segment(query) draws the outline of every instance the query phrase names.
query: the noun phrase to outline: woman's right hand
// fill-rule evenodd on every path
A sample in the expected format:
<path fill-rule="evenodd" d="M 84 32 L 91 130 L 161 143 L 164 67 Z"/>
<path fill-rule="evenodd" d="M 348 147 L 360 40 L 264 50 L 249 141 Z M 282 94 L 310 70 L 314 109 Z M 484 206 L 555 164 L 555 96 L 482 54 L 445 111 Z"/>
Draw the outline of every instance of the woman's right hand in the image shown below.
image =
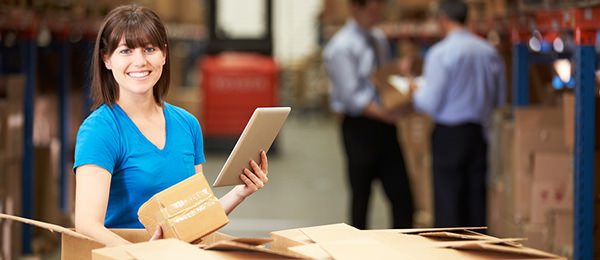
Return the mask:
<path fill-rule="evenodd" d="M 163 234 L 162 229 L 160 225 L 157 225 L 156 230 L 152 236 L 149 241 L 151 241 L 158 240 L 163 238 Z"/>

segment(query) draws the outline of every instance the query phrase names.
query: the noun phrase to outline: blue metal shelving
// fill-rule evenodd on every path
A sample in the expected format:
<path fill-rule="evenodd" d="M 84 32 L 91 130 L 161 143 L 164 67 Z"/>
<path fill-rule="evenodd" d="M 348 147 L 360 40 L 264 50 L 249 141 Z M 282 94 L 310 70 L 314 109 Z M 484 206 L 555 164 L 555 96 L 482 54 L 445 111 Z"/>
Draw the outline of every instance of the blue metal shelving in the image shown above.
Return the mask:
<path fill-rule="evenodd" d="M 594 138 L 595 132 L 595 64 L 597 55 L 595 49 L 596 32 L 600 26 L 600 8 L 575 8 L 566 12 L 570 15 L 573 22 L 564 24 L 574 27 L 576 44 L 574 56 L 575 78 L 575 139 L 573 169 L 574 173 L 574 238 L 573 245 L 574 251 L 573 260 L 592 260 L 594 256 L 594 244 L 600 241 L 594 241 L 594 164 L 595 142 Z M 529 104 L 528 65 L 531 61 L 527 46 L 522 41 L 513 45 L 513 106 L 525 106 Z"/>
<path fill-rule="evenodd" d="M 594 44 L 594 40 L 590 41 L 580 41 L 576 48 L 575 59 L 576 74 L 575 79 L 576 84 L 575 89 L 575 138 L 574 161 L 574 260 L 592 260 L 594 256 L 594 162 L 595 108 L 595 64 L 596 54 Z M 592 39 L 595 39 L 595 31 L 590 35 L 593 35 Z"/>
<path fill-rule="evenodd" d="M 528 46 L 520 42 L 513 44 L 512 50 L 512 102 L 515 107 L 525 106 L 529 104 L 529 78 L 528 69 L 529 61 Z"/>

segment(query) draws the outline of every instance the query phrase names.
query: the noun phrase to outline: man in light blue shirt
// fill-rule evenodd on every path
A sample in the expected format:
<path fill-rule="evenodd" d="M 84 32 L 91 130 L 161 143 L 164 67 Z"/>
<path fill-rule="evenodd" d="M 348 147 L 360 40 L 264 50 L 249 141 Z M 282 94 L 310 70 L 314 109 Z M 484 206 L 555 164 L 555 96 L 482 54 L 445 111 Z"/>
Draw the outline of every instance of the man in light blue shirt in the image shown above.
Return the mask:
<path fill-rule="evenodd" d="M 464 226 L 486 226 L 486 187 L 485 183 L 487 168 L 487 141 L 486 132 L 494 108 L 504 105 L 506 97 L 505 91 L 506 85 L 504 62 L 495 49 L 483 39 L 469 32 L 465 27 L 468 6 L 461 0 L 442 0 L 439 5 L 437 16 L 441 28 L 446 34 L 445 38 L 430 48 L 425 60 L 423 72 L 426 84 L 414 92 L 413 103 L 416 110 L 428 114 L 436 124 L 432 136 L 435 227 Z"/>
<path fill-rule="evenodd" d="M 333 111 L 344 115 L 341 130 L 346 154 L 348 175 L 351 192 L 351 224 L 360 229 L 367 228 L 367 211 L 372 182 L 376 179 L 380 179 L 391 205 L 393 220 L 393 228 L 406 228 L 412 226 L 413 203 L 402 153 L 397 138 L 396 124 L 402 113 L 395 111 L 389 111 L 382 108 L 377 91 L 369 79 L 369 75 L 380 65 L 389 60 L 389 45 L 382 32 L 372 27 L 379 22 L 384 5 L 383 0 L 349 0 L 352 17 L 340 31 L 336 33 L 326 46 L 323 55 L 330 79 L 330 106 Z"/>

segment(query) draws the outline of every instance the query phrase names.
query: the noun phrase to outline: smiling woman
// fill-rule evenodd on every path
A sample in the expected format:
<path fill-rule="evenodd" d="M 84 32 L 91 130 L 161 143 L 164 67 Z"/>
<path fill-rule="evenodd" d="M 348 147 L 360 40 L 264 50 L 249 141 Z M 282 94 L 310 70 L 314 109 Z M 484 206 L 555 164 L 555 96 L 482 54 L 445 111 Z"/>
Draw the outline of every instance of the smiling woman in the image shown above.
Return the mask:
<path fill-rule="evenodd" d="M 160 105 L 168 90 L 170 77 L 170 59 L 168 42 L 165 28 L 160 19 L 152 10 L 136 6 L 126 6 L 115 9 L 109 13 L 105 19 L 105 23 L 100 28 L 96 41 L 93 57 L 93 75 L 99 75 L 92 79 L 92 91 L 94 102 L 94 109 L 104 104 L 111 106 L 116 101 L 120 94 L 116 76 L 114 70 L 112 73 L 115 77 L 110 76 L 111 72 L 108 64 L 102 64 L 114 56 L 126 55 L 136 49 L 152 49 L 151 53 L 155 54 L 157 49 L 161 54 L 163 61 L 160 65 L 160 71 L 154 74 L 159 78 L 153 90 L 154 101 Z M 139 60 L 135 62 L 145 62 Z"/>
<path fill-rule="evenodd" d="M 76 141 L 74 170 L 76 177 L 75 226 L 78 231 L 110 246 L 129 243 L 107 228 L 143 228 L 137 217 L 138 208 L 155 194 L 201 171 L 205 161 L 201 129 L 197 119 L 186 111 L 163 101 L 169 86 L 169 47 L 164 26 L 157 15 L 150 9 L 134 5 L 125 5 L 114 9 L 106 16 L 98 34 L 92 61 L 92 96 L 94 100 L 94 110 L 79 128 Z M 267 181 L 268 159 L 263 151 L 260 162 L 251 161 L 240 177 L 244 184 L 235 187 L 220 199 L 224 212 L 229 213 L 248 196 L 264 186 Z M 161 238 L 161 229 L 158 228 L 152 239 Z"/>

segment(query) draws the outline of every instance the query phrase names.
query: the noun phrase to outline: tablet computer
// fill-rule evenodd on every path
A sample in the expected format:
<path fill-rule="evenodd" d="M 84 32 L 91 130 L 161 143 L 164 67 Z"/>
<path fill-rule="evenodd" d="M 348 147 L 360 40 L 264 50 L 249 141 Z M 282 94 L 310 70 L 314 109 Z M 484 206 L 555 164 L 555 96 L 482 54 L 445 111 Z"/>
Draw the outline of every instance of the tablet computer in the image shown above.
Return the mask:
<path fill-rule="evenodd" d="M 240 177 L 244 168 L 250 168 L 249 161 L 252 160 L 260 164 L 260 150 L 267 152 L 275 139 L 288 115 L 291 111 L 291 107 L 260 107 L 255 109 L 251 117 L 220 172 L 215 181 L 212 187 L 217 187 L 244 184 Z"/>

